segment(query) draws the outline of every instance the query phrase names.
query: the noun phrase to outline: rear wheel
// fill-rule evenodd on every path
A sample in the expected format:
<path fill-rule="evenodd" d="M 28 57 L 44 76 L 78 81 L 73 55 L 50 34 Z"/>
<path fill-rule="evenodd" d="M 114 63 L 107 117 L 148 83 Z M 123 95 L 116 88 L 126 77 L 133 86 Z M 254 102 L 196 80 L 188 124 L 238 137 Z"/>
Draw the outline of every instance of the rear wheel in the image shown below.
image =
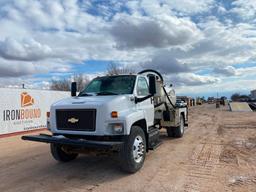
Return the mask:
<path fill-rule="evenodd" d="M 55 160 L 59 161 L 60 162 L 68 162 L 73 160 L 77 158 L 78 154 L 76 153 L 68 153 L 63 150 L 61 145 L 57 145 L 53 143 L 50 144 L 51 153 Z"/>
<path fill-rule="evenodd" d="M 166 128 L 168 137 L 174 137 L 174 131 L 175 127 L 168 127 Z"/>
<path fill-rule="evenodd" d="M 184 126 L 185 124 L 183 115 L 180 115 L 180 125 L 179 126 L 174 128 L 173 131 L 173 136 L 176 138 L 181 138 L 183 136 L 184 132 Z"/>
<path fill-rule="evenodd" d="M 138 171 L 143 165 L 146 154 L 146 141 L 144 132 L 140 127 L 136 126 L 132 126 L 131 132 L 127 139 L 126 139 L 122 148 L 120 152 L 120 161 L 122 170 L 123 170 L 130 173 L 134 173 Z"/>

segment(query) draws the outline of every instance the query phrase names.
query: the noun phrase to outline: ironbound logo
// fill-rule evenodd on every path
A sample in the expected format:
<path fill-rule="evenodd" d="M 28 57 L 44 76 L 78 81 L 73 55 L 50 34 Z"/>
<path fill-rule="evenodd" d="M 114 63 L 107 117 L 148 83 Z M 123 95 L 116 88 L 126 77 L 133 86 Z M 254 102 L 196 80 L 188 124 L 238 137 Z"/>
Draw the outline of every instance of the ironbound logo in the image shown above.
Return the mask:
<path fill-rule="evenodd" d="M 22 94 L 21 92 L 21 107 L 23 107 L 30 106 L 34 104 L 34 98 L 31 97 L 27 92 L 23 92 Z"/>
<path fill-rule="evenodd" d="M 80 120 L 78 119 L 77 119 L 73 117 L 71 118 L 69 118 L 68 121 L 69 122 L 73 124 L 78 122 Z"/>
<path fill-rule="evenodd" d="M 11 109 L 7 109 L 3 111 L 3 120 L 5 121 L 16 120 L 20 120 L 27 119 L 25 120 L 39 118 L 41 117 L 41 112 L 40 108 L 27 108 L 29 106 L 33 106 L 35 101 L 33 97 L 26 92 L 22 92 L 20 96 L 21 105 L 22 109 Z M 23 108 L 27 107 L 24 110 Z"/>

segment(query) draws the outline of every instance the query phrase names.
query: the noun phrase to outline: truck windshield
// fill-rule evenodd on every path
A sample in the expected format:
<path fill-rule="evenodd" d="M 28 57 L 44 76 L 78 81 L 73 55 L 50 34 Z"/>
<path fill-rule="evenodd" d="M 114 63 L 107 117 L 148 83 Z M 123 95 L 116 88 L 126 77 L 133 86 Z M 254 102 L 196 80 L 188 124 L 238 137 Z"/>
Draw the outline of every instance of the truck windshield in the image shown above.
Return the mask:
<path fill-rule="evenodd" d="M 111 95 L 128 94 L 132 94 L 136 78 L 136 76 L 132 75 L 122 75 L 118 76 L 108 76 L 100 77 L 96 78 L 89 83 L 88 86 L 77 96 L 83 96 L 90 95 L 90 93 L 93 93 L 99 95 Z"/>

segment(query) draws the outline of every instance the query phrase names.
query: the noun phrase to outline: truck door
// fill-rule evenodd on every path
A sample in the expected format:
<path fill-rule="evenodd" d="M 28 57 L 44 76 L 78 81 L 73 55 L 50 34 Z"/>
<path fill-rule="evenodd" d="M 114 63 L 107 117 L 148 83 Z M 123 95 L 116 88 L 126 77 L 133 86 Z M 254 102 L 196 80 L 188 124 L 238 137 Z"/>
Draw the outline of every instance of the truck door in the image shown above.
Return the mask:
<path fill-rule="evenodd" d="M 151 98 L 150 98 L 136 104 L 138 105 L 136 106 L 138 110 L 143 110 L 147 122 L 147 126 L 149 126 L 153 125 L 154 121 L 154 105 L 153 101 L 152 102 Z M 136 93 L 138 98 L 141 98 L 146 96 L 149 95 L 149 89 L 148 84 L 146 78 L 142 77 L 139 77 L 137 82 Z"/>

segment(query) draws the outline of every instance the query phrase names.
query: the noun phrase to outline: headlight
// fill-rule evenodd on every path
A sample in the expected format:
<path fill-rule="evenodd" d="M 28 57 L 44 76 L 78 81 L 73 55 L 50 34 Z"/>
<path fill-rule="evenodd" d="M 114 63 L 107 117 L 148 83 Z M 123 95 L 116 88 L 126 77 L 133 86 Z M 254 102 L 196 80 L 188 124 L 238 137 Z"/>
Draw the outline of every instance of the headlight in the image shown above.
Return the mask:
<path fill-rule="evenodd" d="M 124 132 L 124 127 L 122 123 L 111 123 L 113 124 L 109 124 L 110 128 L 112 131 L 112 133 L 117 134 L 123 134 Z"/>

